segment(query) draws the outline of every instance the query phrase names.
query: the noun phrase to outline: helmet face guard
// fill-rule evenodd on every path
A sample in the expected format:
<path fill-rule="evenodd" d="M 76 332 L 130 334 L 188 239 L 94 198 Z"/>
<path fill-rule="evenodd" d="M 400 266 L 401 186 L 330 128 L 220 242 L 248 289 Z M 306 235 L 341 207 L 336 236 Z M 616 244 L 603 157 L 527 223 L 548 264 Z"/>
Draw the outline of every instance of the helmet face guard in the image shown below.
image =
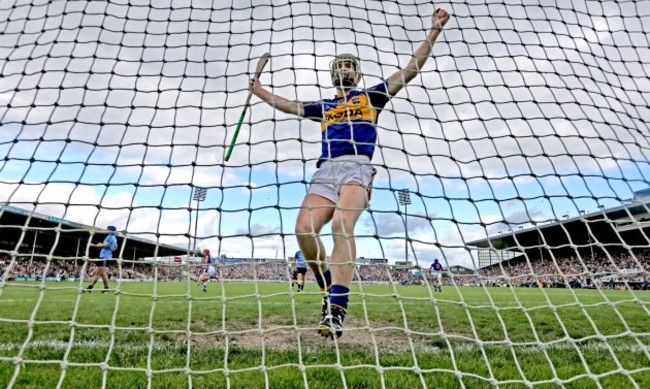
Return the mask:
<path fill-rule="evenodd" d="M 360 66 L 359 59 L 355 56 L 351 54 L 338 54 L 330 64 L 330 68 L 333 84 L 336 87 L 349 88 L 356 87 L 360 73 Z M 339 71 L 346 62 L 353 66 L 354 71 Z"/>

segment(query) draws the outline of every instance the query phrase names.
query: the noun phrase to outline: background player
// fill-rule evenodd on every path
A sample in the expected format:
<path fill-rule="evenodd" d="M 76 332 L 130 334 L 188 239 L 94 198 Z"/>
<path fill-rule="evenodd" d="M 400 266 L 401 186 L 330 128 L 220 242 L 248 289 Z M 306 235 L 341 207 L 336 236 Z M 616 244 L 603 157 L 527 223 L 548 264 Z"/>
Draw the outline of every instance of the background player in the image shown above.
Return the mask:
<path fill-rule="evenodd" d="M 297 274 L 297 280 L 296 280 L 298 287 L 298 291 L 301 292 L 304 290 L 305 277 L 307 270 L 307 264 L 303 255 L 300 250 L 295 253 L 295 270 Z"/>
<path fill-rule="evenodd" d="M 89 292 L 92 290 L 98 279 L 100 276 L 102 278 L 104 289 L 102 293 L 108 292 L 109 288 L 109 279 L 107 273 L 113 261 L 113 252 L 117 250 L 118 246 L 117 239 L 115 235 L 116 230 L 116 226 L 107 226 L 108 234 L 105 238 L 102 243 L 90 243 L 89 247 L 101 248 L 99 256 L 100 259 L 97 264 L 92 276 L 91 281 L 86 290 Z"/>
<path fill-rule="evenodd" d="M 431 265 L 430 270 L 431 270 L 434 289 L 435 290 L 436 290 L 441 293 L 442 283 L 442 274 L 443 268 L 441 264 L 442 263 L 439 263 L 438 259 L 434 259 L 434 261 Z"/>
<path fill-rule="evenodd" d="M 203 292 L 207 292 L 207 284 L 211 278 L 216 278 L 216 271 L 213 265 L 213 260 L 210 253 L 210 250 L 206 248 L 203 251 L 203 261 L 202 259 L 203 267 L 202 272 L 200 276 L 198 281 L 198 285 L 202 285 Z"/>

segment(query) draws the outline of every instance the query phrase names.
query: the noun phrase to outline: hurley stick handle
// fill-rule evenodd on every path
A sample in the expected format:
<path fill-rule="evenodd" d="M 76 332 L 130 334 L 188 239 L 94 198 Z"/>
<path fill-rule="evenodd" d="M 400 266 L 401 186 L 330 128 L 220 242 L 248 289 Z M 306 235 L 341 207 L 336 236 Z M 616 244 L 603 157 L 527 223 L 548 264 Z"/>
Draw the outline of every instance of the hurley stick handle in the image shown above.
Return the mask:
<path fill-rule="evenodd" d="M 245 103 L 241 114 L 236 128 L 229 148 L 225 157 L 225 161 L 229 160 L 232 153 L 242 124 L 253 94 L 252 90 L 250 90 Z M 257 64 L 254 78 L 259 79 L 260 75 L 264 68 L 270 57 L 270 55 L 267 51 L 258 61 Z"/>

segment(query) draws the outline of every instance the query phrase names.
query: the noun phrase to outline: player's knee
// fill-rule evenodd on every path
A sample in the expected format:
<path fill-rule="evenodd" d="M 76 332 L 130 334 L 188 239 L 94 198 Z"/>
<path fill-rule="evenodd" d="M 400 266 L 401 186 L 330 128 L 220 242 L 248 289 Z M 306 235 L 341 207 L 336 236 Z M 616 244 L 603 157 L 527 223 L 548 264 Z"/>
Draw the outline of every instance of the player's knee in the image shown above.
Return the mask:
<path fill-rule="evenodd" d="M 302 239 L 312 237 L 315 232 L 310 222 L 308 221 L 304 221 L 298 220 L 296 223 L 295 228 L 295 232 L 296 236 L 298 239 Z"/>
<path fill-rule="evenodd" d="M 352 221 L 343 214 L 338 214 L 333 218 L 332 223 L 332 231 L 334 235 L 344 236 L 351 235 L 354 230 L 354 226 Z"/>

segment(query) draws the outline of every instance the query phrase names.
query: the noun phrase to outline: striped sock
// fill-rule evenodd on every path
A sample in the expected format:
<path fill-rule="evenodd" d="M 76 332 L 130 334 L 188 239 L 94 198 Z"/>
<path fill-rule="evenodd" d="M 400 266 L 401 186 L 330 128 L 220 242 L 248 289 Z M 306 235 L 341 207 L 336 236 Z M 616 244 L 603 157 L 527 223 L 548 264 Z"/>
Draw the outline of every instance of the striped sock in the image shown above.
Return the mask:
<path fill-rule="evenodd" d="M 329 299 L 331 305 L 336 305 L 346 310 L 348 305 L 349 295 L 349 288 L 345 287 L 341 285 L 332 285 L 330 292 L 330 301 Z"/>

